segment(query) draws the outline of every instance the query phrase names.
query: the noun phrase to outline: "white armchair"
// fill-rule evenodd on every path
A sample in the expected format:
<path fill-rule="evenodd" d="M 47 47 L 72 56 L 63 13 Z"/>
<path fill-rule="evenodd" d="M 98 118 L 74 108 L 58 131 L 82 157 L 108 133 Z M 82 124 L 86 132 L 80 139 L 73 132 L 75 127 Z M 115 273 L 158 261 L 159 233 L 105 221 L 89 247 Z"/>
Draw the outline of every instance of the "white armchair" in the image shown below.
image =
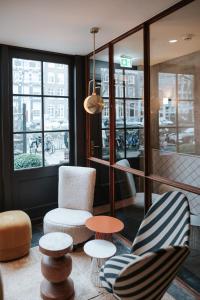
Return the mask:
<path fill-rule="evenodd" d="M 92 236 L 93 232 L 86 228 L 85 224 L 86 220 L 92 216 L 94 193 L 95 184 L 96 178 L 96 170 L 92 168 L 81 167 L 71 166 L 61 166 L 59 169 L 58 201 L 58 208 L 52 210 L 45 215 L 43 224 L 44 234 L 57 231 L 60 232 L 64 232 L 72 236 L 75 245 L 83 242 L 87 240 Z"/>

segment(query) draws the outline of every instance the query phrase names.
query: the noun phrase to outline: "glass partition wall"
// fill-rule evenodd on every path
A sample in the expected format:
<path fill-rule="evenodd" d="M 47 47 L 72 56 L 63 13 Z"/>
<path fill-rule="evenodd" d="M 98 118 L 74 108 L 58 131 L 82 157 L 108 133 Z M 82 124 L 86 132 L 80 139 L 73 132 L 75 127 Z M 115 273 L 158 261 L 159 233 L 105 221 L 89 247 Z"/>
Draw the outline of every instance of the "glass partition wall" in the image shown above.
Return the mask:
<path fill-rule="evenodd" d="M 88 164 L 94 162 L 102 168 L 106 168 L 109 191 L 109 198 L 104 199 L 110 206 L 109 213 L 123 220 L 125 224 L 125 230 L 121 233 L 132 243 L 138 227 L 142 220 L 144 214 L 152 203 L 160 194 L 172 190 L 180 190 L 188 197 L 191 215 L 191 227 L 190 242 L 191 254 L 185 263 L 179 275 L 181 279 L 196 291 L 200 293 L 200 245 L 199 241 L 200 235 L 200 111 L 200 22 L 198 14 L 200 10 L 200 0 L 190 1 L 184 0 L 114 40 L 97 50 L 104 74 L 104 83 L 101 78 L 101 91 L 107 82 L 107 92 L 103 96 L 105 104 L 105 111 L 100 115 L 87 115 L 88 147 Z M 100 149 L 94 154 L 93 132 L 100 138 Z M 93 55 L 88 55 L 89 62 Z"/>

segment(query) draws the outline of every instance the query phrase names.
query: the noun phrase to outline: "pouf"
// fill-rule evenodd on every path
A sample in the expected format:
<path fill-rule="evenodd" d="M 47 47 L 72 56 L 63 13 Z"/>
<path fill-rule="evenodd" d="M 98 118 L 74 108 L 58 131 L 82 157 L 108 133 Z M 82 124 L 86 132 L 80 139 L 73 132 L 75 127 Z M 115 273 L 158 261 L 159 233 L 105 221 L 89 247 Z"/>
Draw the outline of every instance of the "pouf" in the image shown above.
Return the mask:
<path fill-rule="evenodd" d="M 18 210 L 8 211 L 0 213 L 0 261 L 6 261 L 16 259 L 26 255 L 29 251 L 32 236 L 31 223 L 29 216 L 25 212 Z"/>

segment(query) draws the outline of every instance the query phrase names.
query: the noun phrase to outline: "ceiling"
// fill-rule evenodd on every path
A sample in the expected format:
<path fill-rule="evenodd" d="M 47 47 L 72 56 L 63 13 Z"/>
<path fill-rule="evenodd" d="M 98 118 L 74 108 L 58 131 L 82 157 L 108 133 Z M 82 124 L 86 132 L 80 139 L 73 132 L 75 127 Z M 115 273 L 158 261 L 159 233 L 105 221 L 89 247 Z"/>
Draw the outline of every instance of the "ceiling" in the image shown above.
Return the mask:
<path fill-rule="evenodd" d="M 89 31 L 92 26 L 99 26 L 101 29 L 98 34 L 96 43 L 98 47 L 106 43 L 148 19 L 179 1 L 179 0 L 113 0 L 98 0 L 100 1 L 89 0 L 0 0 L 0 43 L 5 44 L 26 47 L 35 49 L 53 51 L 68 54 L 74 54 L 85 55 L 92 51 L 92 37 Z"/>
<path fill-rule="evenodd" d="M 200 0 L 196 0 L 190 4 L 160 20 L 154 23 L 150 27 L 150 41 L 151 65 L 152 65 L 168 61 L 181 56 L 187 55 L 194 52 L 200 51 L 200 20 L 199 16 L 200 8 Z M 120 63 L 120 56 L 124 55 L 133 59 L 132 63 L 136 66 L 143 65 L 143 32 L 141 30 L 122 40 L 114 45 L 114 60 L 116 63 Z M 103 50 L 96 55 L 98 60 L 108 61 L 108 50 Z M 183 37 L 188 34 L 192 34 L 192 40 L 184 40 Z M 168 42 L 173 39 L 177 39 L 177 43 L 170 43 Z"/>

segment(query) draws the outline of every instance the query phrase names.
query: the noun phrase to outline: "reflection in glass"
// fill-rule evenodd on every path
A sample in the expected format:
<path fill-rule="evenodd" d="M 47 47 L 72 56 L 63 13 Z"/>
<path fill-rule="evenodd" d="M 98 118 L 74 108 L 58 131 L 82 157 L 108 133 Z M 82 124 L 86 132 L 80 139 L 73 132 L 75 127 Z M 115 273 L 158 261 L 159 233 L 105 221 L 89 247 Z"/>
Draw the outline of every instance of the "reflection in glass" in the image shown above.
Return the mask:
<path fill-rule="evenodd" d="M 115 106 L 116 122 L 116 128 L 124 128 L 124 101 L 122 100 L 116 99 L 115 102 Z"/>
<path fill-rule="evenodd" d="M 55 98 L 49 97 L 51 98 L 44 98 L 44 129 L 47 130 L 59 130 L 68 129 L 69 127 L 69 118 L 68 113 L 69 115 L 68 108 L 68 99 L 64 98 Z"/>
<path fill-rule="evenodd" d="M 143 98 L 144 82 L 144 78 L 143 71 L 135 70 L 125 70 L 125 97 L 128 98 L 136 98 L 141 99 Z"/>
<path fill-rule="evenodd" d="M 102 130 L 102 155 L 103 159 L 108 160 L 109 158 L 110 149 L 109 144 L 109 130 Z"/>
<path fill-rule="evenodd" d="M 200 32 L 200 20 L 198 14 L 200 7 L 200 1 L 193 1 L 192 3 L 165 17 L 150 26 L 150 40 L 151 90 L 151 134 L 152 156 L 152 170 L 153 174 L 179 182 L 195 186 L 200 187 L 199 175 L 200 156 L 200 87 L 199 80 L 200 42 L 199 38 Z M 181 37 L 179 28 L 187 28 L 187 31 L 192 33 L 193 37 L 188 41 Z M 173 29 L 173 36 L 178 40 L 173 45 L 168 42 L 171 38 L 171 27 L 172 22 L 174 24 Z"/>
<path fill-rule="evenodd" d="M 159 132 L 159 136 L 160 150 L 163 151 L 170 151 L 174 152 L 176 151 L 177 137 L 177 133 L 175 128 L 160 128 Z"/>
<path fill-rule="evenodd" d="M 44 134 L 44 144 L 45 162 L 45 166 L 60 164 L 69 162 L 69 133 L 67 132 L 55 132 L 49 133 L 49 132 Z"/>
<path fill-rule="evenodd" d="M 14 132 L 27 131 L 40 131 L 42 126 L 41 123 L 41 98 L 37 97 L 28 97 L 14 96 L 13 99 L 13 130 Z"/>
<path fill-rule="evenodd" d="M 104 101 L 104 108 L 102 112 L 102 128 L 108 128 L 109 126 L 109 101 L 110 100 L 106 99 Z"/>
<path fill-rule="evenodd" d="M 52 63 L 48 62 L 44 62 L 43 64 L 43 68 L 44 76 L 43 74 L 44 80 L 44 95 L 61 96 L 68 96 L 69 91 L 68 84 L 68 65 Z"/>
<path fill-rule="evenodd" d="M 110 155 L 109 154 L 109 128 L 110 124 L 109 115 L 109 73 L 108 52 L 108 48 L 104 49 L 106 50 L 101 51 L 96 54 L 96 72 L 95 76 L 96 80 L 96 93 L 102 97 L 104 102 L 104 108 L 100 114 L 92 115 L 90 117 L 90 126 L 91 148 L 92 150 L 91 155 L 105 160 L 109 160 Z M 90 82 L 89 87 L 90 87 L 89 91 L 90 95 L 92 92 L 92 88 L 93 68 L 93 61 L 91 56 L 89 61 L 90 77 L 89 76 Z"/>
<path fill-rule="evenodd" d="M 126 131 L 126 156 L 129 157 L 139 157 L 140 155 L 144 150 L 144 129 L 131 129 Z"/>
<path fill-rule="evenodd" d="M 116 158 L 132 158 L 134 161 L 134 168 L 142 170 L 143 168 L 143 156 L 144 152 L 143 135 L 143 131 L 144 121 L 144 101 L 143 97 L 144 93 L 144 84 L 143 61 L 143 31 L 141 30 L 120 41 L 114 45 L 114 62 L 115 96 L 116 127 Z M 122 59 L 127 58 L 131 63 L 125 66 L 122 63 Z"/>
<path fill-rule="evenodd" d="M 144 125 L 144 102 L 141 100 L 126 100 L 126 107 L 125 105 L 126 111 L 126 127 L 143 127 Z"/>
<path fill-rule="evenodd" d="M 120 233 L 132 243 L 134 239 L 144 216 L 144 194 L 143 179 L 130 173 L 121 171 L 119 170 L 115 170 L 115 211 L 116 217 L 123 221 L 124 225 L 124 230 Z M 117 164 L 126 167 L 130 167 L 130 162 L 126 159 L 118 160 Z"/>
<path fill-rule="evenodd" d="M 118 129 L 116 131 L 116 157 L 117 159 L 122 158 L 124 158 L 125 142 L 124 130 Z"/>
<path fill-rule="evenodd" d="M 194 105 L 193 101 L 179 101 L 178 104 L 178 109 L 177 107 L 178 113 L 178 122 L 179 126 L 187 127 L 192 126 L 194 126 Z"/>
<path fill-rule="evenodd" d="M 41 62 L 39 61 L 29 60 L 16 58 L 12 58 L 12 67 L 13 89 L 13 94 L 40 95 L 41 95 Z"/>

